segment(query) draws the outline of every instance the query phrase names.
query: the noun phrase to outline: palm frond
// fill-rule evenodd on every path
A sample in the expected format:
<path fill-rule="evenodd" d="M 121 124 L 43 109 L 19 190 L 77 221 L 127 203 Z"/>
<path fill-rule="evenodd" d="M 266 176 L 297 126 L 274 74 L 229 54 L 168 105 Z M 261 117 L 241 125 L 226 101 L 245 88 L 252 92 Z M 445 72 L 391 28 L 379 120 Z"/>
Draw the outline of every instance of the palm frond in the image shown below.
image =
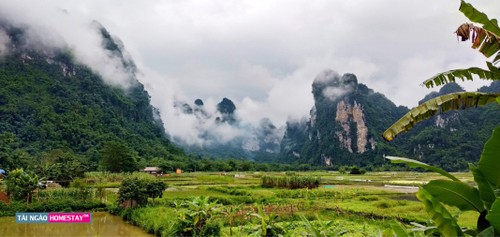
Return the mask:
<path fill-rule="evenodd" d="M 497 97 L 500 97 L 500 94 L 496 94 L 473 92 L 461 92 L 457 93 L 453 93 L 440 96 L 429 100 L 412 109 L 384 132 L 383 136 L 385 140 L 390 141 L 394 139 L 394 137 L 403 132 L 407 132 L 418 123 L 435 115 L 436 114 L 446 112 L 446 111 L 473 108 L 491 103 L 496 102 Z"/>
<path fill-rule="evenodd" d="M 488 63 L 489 70 L 484 69 L 476 67 L 472 67 L 467 69 L 457 69 L 444 72 L 438 74 L 423 82 L 423 83 L 427 88 L 431 88 L 435 86 L 438 86 L 453 82 L 456 82 L 457 78 L 463 81 L 468 80 L 472 81 L 474 77 L 477 77 L 484 80 L 500 80 L 500 69 L 496 68 L 490 63 Z"/>

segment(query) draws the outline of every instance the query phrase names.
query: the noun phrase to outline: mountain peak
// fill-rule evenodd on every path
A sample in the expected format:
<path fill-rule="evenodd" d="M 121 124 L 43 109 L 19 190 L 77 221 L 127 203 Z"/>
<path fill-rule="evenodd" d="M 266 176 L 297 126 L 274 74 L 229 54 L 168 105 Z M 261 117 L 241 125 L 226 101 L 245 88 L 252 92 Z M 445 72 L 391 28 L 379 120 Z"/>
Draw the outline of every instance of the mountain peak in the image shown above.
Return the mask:
<path fill-rule="evenodd" d="M 227 98 L 223 98 L 223 100 L 218 104 L 217 105 L 217 110 L 221 113 L 223 114 L 227 114 L 232 115 L 236 109 L 236 107 L 233 102 L 229 99 Z"/>
<path fill-rule="evenodd" d="M 313 85 L 312 83 L 313 94 L 316 100 L 324 97 L 330 99 L 331 101 L 335 101 L 341 97 L 352 92 L 356 90 L 358 86 L 358 82 L 356 76 L 353 74 L 347 73 L 341 76 L 336 72 L 332 70 L 328 69 L 320 73 L 314 80 Z"/>
<path fill-rule="evenodd" d="M 203 106 L 204 104 L 202 100 L 200 99 L 196 99 L 194 102 L 195 105 L 199 106 Z"/>

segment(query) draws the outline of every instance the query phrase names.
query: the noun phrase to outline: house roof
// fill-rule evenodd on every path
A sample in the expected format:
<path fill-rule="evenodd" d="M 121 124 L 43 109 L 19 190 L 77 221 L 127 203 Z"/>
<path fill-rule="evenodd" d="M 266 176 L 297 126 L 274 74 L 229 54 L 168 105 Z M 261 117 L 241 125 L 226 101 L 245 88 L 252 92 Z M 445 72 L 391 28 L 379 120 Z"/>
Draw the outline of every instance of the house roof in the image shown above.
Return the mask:
<path fill-rule="evenodd" d="M 145 167 L 143 171 L 146 172 L 154 171 L 158 171 L 161 169 L 158 167 Z"/>

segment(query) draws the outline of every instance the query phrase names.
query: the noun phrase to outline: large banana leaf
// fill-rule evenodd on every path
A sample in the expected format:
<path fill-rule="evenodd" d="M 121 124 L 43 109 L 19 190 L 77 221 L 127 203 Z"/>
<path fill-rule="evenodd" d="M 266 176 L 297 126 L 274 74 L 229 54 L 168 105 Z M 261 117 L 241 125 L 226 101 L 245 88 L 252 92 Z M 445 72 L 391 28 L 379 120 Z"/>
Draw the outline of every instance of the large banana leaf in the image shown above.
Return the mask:
<path fill-rule="evenodd" d="M 478 234 L 477 233 L 476 237 L 490 237 L 495 236 L 495 230 L 493 226 L 491 226 L 489 227 Z"/>
<path fill-rule="evenodd" d="M 412 168 L 421 168 L 438 173 L 452 180 L 456 181 L 460 181 L 460 180 L 451 174 L 446 171 L 441 169 L 416 160 L 411 159 L 402 157 L 388 156 L 384 156 L 384 158 L 388 159 L 393 163 L 403 163 L 407 165 Z"/>
<path fill-rule="evenodd" d="M 400 225 L 402 224 L 394 220 L 390 222 L 390 224 L 391 228 L 394 233 L 394 235 L 392 236 L 399 237 L 407 237 L 414 236 L 414 233 L 409 234 L 404 227 L 404 226 Z"/>
<path fill-rule="evenodd" d="M 467 3 L 462 0 L 461 3 L 459 10 L 470 20 L 473 22 L 479 23 L 483 25 L 483 28 L 493 33 L 497 36 L 500 36 L 500 29 L 498 25 L 498 23 L 496 19 L 492 19 L 490 20 L 486 14 L 481 12 L 474 8 L 471 4 Z"/>
<path fill-rule="evenodd" d="M 489 209 L 496 198 L 494 192 L 493 188 L 490 183 L 481 171 L 476 167 L 472 164 L 469 164 L 469 168 L 471 172 L 478 187 L 479 193 L 482 201 L 483 201 L 485 208 Z"/>
<path fill-rule="evenodd" d="M 470 186 L 464 182 L 447 180 L 432 180 L 427 184 L 422 187 L 435 198 L 441 202 L 449 205 L 458 207 L 461 211 L 470 211 L 468 210 L 476 211 L 480 213 L 484 210 L 484 205 L 480 197 L 479 191 L 475 188 Z"/>
<path fill-rule="evenodd" d="M 486 178 L 490 182 L 497 187 L 500 187 L 500 127 L 497 127 L 493 132 L 492 136 L 490 138 L 486 143 L 482 152 L 480 159 L 478 163 L 478 168 Z"/>
<path fill-rule="evenodd" d="M 496 234 L 497 233 L 500 233 L 500 198 L 497 198 L 495 202 L 493 204 L 491 209 L 486 217 L 486 218 L 495 229 Z"/>
<path fill-rule="evenodd" d="M 468 18 L 472 21 L 483 25 L 482 27 L 476 27 L 471 24 L 464 24 L 457 30 L 457 34 L 459 34 L 460 29 L 465 30 L 469 30 L 473 33 L 471 39 L 473 43 L 472 48 L 477 49 L 487 57 L 490 57 L 496 53 L 497 54 L 492 63 L 497 63 L 500 58 L 498 51 L 500 50 L 500 29 L 498 23 L 496 19 L 489 19 L 487 15 L 481 12 L 474 8 L 471 4 L 467 3 L 462 0 L 459 10 Z M 466 26 L 463 29 L 462 26 Z"/>
<path fill-rule="evenodd" d="M 474 76 L 476 76 L 484 80 L 500 80 L 500 70 L 494 68 L 494 66 L 488 70 L 476 67 L 472 67 L 467 69 L 460 69 L 452 70 L 440 73 L 425 81 L 423 83 L 427 88 L 431 88 L 435 86 L 440 86 L 452 82 L 456 82 L 457 79 L 461 79 L 463 81 L 468 80 L 472 81 Z"/>
<path fill-rule="evenodd" d="M 416 107 L 411 110 L 383 133 L 384 140 L 391 141 L 396 136 L 401 133 L 410 130 L 416 124 L 431 117 L 436 114 L 452 110 L 466 109 L 485 105 L 496 101 L 496 97 L 500 97 L 500 94 L 494 94 L 474 92 L 460 92 L 440 96 L 429 100 Z"/>
<path fill-rule="evenodd" d="M 457 223 L 455 219 L 439 201 L 434 198 L 430 193 L 423 189 L 419 189 L 416 195 L 419 200 L 423 203 L 428 214 L 430 214 L 432 219 L 440 232 L 445 236 L 465 236 Z"/>

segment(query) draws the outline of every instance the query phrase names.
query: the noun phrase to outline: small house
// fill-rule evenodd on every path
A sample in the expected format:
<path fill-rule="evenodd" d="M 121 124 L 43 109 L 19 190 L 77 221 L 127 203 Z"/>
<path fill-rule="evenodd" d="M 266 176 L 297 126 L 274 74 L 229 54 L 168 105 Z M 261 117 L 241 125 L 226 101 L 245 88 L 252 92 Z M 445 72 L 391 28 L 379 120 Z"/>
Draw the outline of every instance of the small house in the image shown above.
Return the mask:
<path fill-rule="evenodd" d="M 176 169 L 176 174 L 178 175 L 182 173 L 181 169 L 179 168 Z"/>
<path fill-rule="evenodd" d="M 143 170 L 143 172 L 148 173 L 154 175 L 160 174 L 161 173 L 161 169 L 158 167 L 145 167 Z"/>

